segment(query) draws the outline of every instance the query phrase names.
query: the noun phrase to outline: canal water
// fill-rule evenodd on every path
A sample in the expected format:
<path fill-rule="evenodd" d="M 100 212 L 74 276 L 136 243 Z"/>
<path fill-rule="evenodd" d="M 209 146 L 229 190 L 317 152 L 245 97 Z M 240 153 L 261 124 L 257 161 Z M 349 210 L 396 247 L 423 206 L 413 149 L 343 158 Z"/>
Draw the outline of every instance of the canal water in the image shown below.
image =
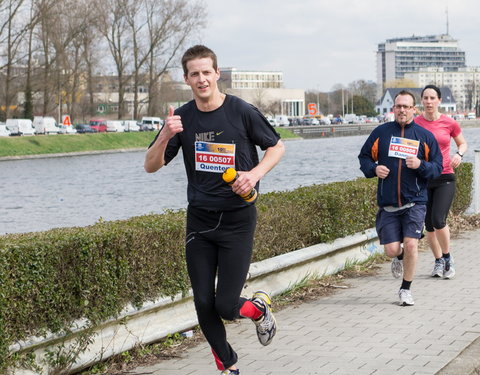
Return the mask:
<path fill-rule="evenodd" d="M 100 219 L 109 221 L 152 213 L 160 213 L 167 209 L 186 208 L 186 178 L 181 155 L 177 156 L 170 165 L 153 174 L 146 173 L 143 169 L 144 152 L 132 152 L 38 159 L 0 161 L 0 234 L 41 231 L 53 228 L 92 225 Z M 359 169 L 357 156 L 360 148 L 367 136 L 355 136 L 286 141 L 286 153 L 280 164 L 261 181 L 260 192 L 283 191 L 303 186 L 355 179 L 363 176 Z M 464 161 L 474 162 L 474 150 L 480 147 L 480 128 L 466 128 L 463 132 L 469 144 L 469 150 Z"/>

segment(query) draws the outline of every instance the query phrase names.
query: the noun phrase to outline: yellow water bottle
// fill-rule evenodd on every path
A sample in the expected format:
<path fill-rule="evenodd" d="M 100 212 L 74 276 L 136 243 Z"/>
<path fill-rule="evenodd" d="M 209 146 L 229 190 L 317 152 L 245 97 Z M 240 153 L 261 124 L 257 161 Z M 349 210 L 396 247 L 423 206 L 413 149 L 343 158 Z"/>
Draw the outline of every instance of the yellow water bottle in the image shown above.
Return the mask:
<path fill-rule="evenodd" d="M 238 175 L 237 171 L 233 168 L 229 168 L 224 171 L 224 172 L 222 176 L 223 180 L 228 184 L 231 186 L 237 180 L 238 176 Z M 247 202 L 251 202 L 255 201 L 258 195 L 258 194 L 255 188 L 254 188 L 248 193 L 243 195 L 239 195 Z"/>

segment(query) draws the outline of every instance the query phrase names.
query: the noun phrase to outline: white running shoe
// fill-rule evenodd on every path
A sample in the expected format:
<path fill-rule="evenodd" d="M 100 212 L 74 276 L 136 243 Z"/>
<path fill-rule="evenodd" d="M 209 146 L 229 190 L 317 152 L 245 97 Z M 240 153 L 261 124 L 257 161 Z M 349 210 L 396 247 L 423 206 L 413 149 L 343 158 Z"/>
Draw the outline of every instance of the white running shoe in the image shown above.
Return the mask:
<path fill-rule="evenodd" d="M 272 312 L 271 305 L 271 299 L 267 292 L 261 291 L 256 291 L 251 300 L 255 303 L 259 304 L 263 306 L 265 311 L 264 315 L 257 320 L 253 320 L 256 326 L 257 335 L 259 340 L 262 345 L 266 346 L 270 344 L 272 340 L 276 333 L 276 322 Z"/>
<path fill-rule="evenodd" d="M 435 262 L 434 268 L 431 274 L 432 277 L 443 277 L 444 275 L 445 264 L 445 260 L 442 258 L 438 259 L 436 259 Z"/>
<path fill-rule="evenodd" d="M 400 260 L 396 257 L 394 257 L 391 264 L 391 271 L 394 278 L 400 278 L 403 274 L 403 260 Z"/>
<path fill-rule="evenodd" d="M 444 264 L 445 264 L 444 268 L 443 277 L 447 279 L 452 279 L 455 275 L 454 260 L 452 255 L 451 254 L 449 258 L 444 260 Z"/>
<path fill-rule="evenodd" d="M 228 369 L 223 371 L 219 374 L 222 375 L 240 375 L 240 373 L 239 369 L 234 370 L 230 370 Z"/>
<path fill-rule="evenodd" d="M 408 289 L 400 289 L 398 295 L 399 293 L 399 297 L 400 303 L 399 301 L 400 306 L 413 306 L 414 304 L 413 296 L 412 295 L 410 290 Z"/>

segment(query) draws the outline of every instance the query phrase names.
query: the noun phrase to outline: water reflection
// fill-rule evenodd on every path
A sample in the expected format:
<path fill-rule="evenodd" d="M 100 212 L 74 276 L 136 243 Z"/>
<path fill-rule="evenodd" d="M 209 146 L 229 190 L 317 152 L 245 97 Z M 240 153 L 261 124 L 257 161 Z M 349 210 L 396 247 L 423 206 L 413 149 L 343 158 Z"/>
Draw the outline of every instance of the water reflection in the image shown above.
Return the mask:
<path fill-rule="evenodd" d="M 0 162 L 0 234 L 45 230 L 58 227 L 84 226 L 93 224 L 101 218 L 108 220 L 122 219 L 150 213 L 160 213 L 167 209 L 186 208 L 186 179 L 181 154 L 174 159 L 170 165 L 153 174 L 146 174 L 143 169 L 144 152 L 121 153 L 44 159 L 34 159 Z M 262 180 L 260 192 L 291 190 L 301 186 L 353 179 L 362 176 L 358 166 L 357 155 L 366 135 L 322 139 L 294 140 L 286 142 L 286 153 L 280 164 Z M 480 139 L 480 129 L 464 129 L 470 150 L 476 149 Z M 465 156 L 465 161 L 473 161 L 473 150 Z"/>

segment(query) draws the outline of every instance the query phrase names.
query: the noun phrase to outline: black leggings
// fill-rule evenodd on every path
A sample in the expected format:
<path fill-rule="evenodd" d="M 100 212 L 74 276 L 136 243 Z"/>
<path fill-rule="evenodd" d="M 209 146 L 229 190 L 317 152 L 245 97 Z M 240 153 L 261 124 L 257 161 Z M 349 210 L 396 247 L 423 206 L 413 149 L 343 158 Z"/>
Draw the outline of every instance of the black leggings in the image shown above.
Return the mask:
<path fill-rule="evenodd" d="M 429 181 L 427 189 L 428 193 L 428 199 L 425 223 L 426 230 L 431 233 L 436 229 L 443 229 L 446 225 L 446 221 L 455 193 L 455 174 L 444 174 L 437 178 Z"/>
<path fill-rule="evenodd" d="M 187 212 L 186 258 L 188 271 L 194 296 L 194 300 L 200 327 L 211 347 L 216 360 L 221 362 L 225 369 L 236 363 L 238 359 L 237 355 L 227 341 L 225 328 L 222 319 L 229 320 L 240 318 L 239 310 L 246 300 L 240 296 L 246 280 L 251 260 L 254 233 L 256 225 L 256 207 L 252 205 L 234 211 L 212 212 L 189 206 Z M 215 279 L 217 275 L 218 280 L 215 288 Z"/>

